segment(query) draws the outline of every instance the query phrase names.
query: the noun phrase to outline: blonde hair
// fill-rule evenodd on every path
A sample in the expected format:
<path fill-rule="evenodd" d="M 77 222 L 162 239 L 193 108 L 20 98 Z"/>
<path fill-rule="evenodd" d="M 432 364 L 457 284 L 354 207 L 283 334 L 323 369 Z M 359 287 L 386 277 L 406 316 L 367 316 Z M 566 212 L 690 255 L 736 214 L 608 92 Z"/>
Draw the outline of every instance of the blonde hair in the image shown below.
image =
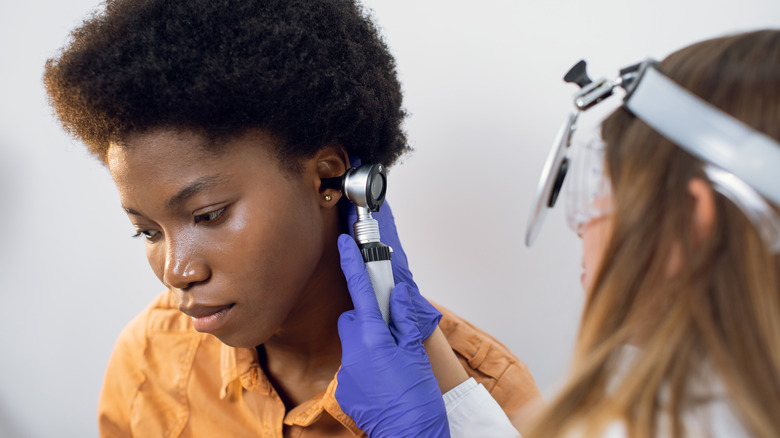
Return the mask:
<path fill-rule="evenodd" d="M 758 437 L 780 437 L 780 257 L 772 254 L 742 212 L 717 192 L 714 230 L 707 239 L 696 238 L 692 216 L 694 202 L 688 191 L 689 180 L 698 177 L 706 181 L 700 162 L 621 108 L 602 123 L 602 135 L 607 145 L 606 157 L 615 201 L 614 229 L 591 287 L 584 310 L 570 377 L 560 394 L 542 414 L 530 437 L 558 437 L 576 430 L 587 436 L 601 433 L 609 422 L 622 421 L 630 437 L 654 437 L 660 431 L 659 418 L 668 418 L 669 429 L 662 431 L 674 437 L 684 436 L 683 413 L 695 403 L 690 397 L 692 381 L 706 381 L 705 370 L 711 370 L 722 382 L 734 411 L 747 431 Z M 772 138 L 780 140 L 780 30 L 764 30 L 700 42 L 672 54 L 660 64 L 663 72 L 688 90 Z M 629 371 L 614 377 L 625 364 L 624 345 L 634 342 L 641 346 Z M 669 256 L 678 255 L 682 265 L 670 275 Z"/>

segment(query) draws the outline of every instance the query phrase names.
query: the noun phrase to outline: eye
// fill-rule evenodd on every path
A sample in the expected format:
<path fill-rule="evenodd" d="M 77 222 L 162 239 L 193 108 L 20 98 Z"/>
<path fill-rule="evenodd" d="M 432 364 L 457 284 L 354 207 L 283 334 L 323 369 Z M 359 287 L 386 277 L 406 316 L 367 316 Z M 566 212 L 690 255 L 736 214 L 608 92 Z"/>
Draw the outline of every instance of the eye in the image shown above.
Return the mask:
<path fill-rule="evenodd" d="M 136 234 L 131 237 L 137 238 L 143 236 L 146 240 L 151 241 L 152 241 L 158 236 L 159 232 L 160 231 L 154 230 L 138 230 Z"/>
<path fill-rule="evenodd" d="M 217 210 L 210 212 L 202 214 L 196 215 L 194 217 L 194 221 L 196 224 L 202 222 L 213 223 L 220 219 L 225 211 L 227 207 L 224 207 Z"/>

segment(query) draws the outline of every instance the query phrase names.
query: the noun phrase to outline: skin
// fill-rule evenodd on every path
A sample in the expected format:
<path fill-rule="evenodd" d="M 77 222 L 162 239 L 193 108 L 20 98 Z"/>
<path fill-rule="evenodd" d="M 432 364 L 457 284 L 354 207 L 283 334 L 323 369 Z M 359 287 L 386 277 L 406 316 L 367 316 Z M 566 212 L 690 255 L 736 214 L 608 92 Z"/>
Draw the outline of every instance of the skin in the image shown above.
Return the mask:
<path fill-rule="evenodd" d="M 582 273 L 580 278 L 582 287 L 585 291 L 589 290 L 594 275 L 601 263 L 602 256 L 609 238 L 611 236 L 613 224 L 612 215 L 611 214 L 592 219 L 584 225 L 580 234 L 582 246 Z"/>
<path fill-rule="evenodd" d="M 157 277 L 172 291 L 181 311 L 194 317 L 194 328 L 211 333 L 229 346 L 264 349 L 263 367 L 289 409 L 323 391 L 339 368 L 341 351 L 336 322 L 339 314 L 353 308 L 340 266 L 336 242 L 340 229 L 337 202 L 341 193 L 320 188 L 320 178 L 343 175 L 349 159 L 341 147 L 326 147 L 301 163 L 299 174 L 282 167 L 274 153 L 275 138 L 255 129 L 222 145 L 217 153 L 205 149 L 207 139 L 193 132 L 163 129 L 130 136 L 121 144 L 112 144 L 108 153 L 108 166 L 119 193 L 121 203 L 141 238 L 145 238 L 147 258 Z M 207 323 L 209 319 L 218 319 L 216 324 Z"/>

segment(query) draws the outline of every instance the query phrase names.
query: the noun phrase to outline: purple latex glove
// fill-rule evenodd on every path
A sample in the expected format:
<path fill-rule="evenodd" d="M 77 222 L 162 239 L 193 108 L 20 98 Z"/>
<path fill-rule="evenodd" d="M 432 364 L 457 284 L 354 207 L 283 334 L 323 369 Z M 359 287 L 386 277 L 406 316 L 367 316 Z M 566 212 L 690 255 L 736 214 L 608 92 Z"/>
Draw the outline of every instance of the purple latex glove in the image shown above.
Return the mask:
<path fill-rule="evenodd" d="M 355 420 L 356 424 L 371 437 L 449 437 L 449 427 L 443 398 L 422 343 L 423 335 L 419 329 L 413 296 L 420 294 L 403 283 L 398 283 L 391 293 L 389 327 L 383 320 L 360 252 L 352 236 L 340 235 L 338 244 L 341 255 L 341 263 L 355 308 L 342 314 L 337 322 L 342 345 L 342 363 L 337 375 L 336 398 L 342 409 Z"/>
<path fill-rule="evenodd" d="M 378 221 L 381 242 L 392 248 L 391 264 L 395 284 L 405 283 L 410 290 L 417 292 L 410 295 L 417 315 L 418 327 L 425 340 L 431 335 L 441 319 L 441 313 L 424 298 L 420 294 L 408 265 L 408 261 L 398 236 L 392 211 L 386 199 L 378 212 L 372 213 L 372 217 Z M 343 196 L 340 201 L 340 206 L 342 213 L 342 217 L 346 218 L 346 223 L 349 234 L 354 238 L 354 230 L 353 225 L 357 219 L 357 215 L 355 205 Z M 360 158 L 353 157 L 350 161 L 351 167 L 358 167 L 362 164 Z"/>

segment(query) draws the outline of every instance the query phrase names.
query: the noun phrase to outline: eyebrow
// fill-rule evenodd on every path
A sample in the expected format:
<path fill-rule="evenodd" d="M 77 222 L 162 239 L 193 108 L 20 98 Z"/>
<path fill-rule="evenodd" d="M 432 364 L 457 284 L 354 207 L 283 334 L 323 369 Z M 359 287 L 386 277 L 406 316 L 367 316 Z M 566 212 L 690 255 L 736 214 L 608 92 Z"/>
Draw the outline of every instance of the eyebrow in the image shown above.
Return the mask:
<path fill-rule="evenodd" d="M 203 191 L 228 181 L 230 178 L 222 175 L 214 175 L 212 176 L 205 176 L 199 178 L 180 190 L 167 201 L 166 204 L 167 208 L 174 209 L 195 195 Z M 122 208 L 128 213 L 137 216 L 144 216 L 131 208 Z"/>
<path fill-rule="evenodd" d="M 201 177 L 182 189 L 168 200 L 166 204 L 170 210 L 179 206 L 190 198 L 203 191 L 225 182 L 230 178 L 220 175 L 215 175 L 213 176 L 207 176 Z"/>

